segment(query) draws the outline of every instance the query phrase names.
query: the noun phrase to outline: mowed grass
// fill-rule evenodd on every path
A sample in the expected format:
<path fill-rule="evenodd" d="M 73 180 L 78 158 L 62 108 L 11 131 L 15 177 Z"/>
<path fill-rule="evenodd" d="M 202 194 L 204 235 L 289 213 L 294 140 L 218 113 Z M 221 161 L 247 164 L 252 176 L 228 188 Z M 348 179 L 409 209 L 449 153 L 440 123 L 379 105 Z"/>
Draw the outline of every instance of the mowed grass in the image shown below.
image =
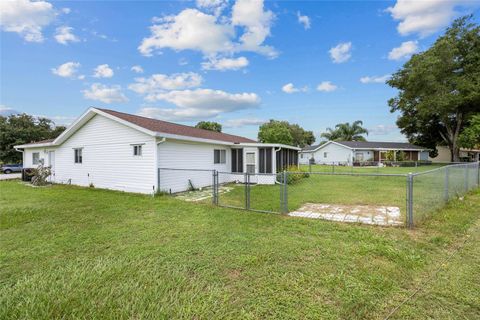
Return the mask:
<path fill-rule="evenodd" d="M 15 181 L 1 181 L 0 186 L 0 319 L 57 319 L 61 318 L 114 319 L 382 319 L 418 286 L 465 237 L 470 236 L 468 251 L 458 254 L 427 290 L 416 298 L 417 303 L 404 305 L 394 316 L 422 319 L 432 315 L 442 318 L 480 318 L 478 299 L 480 284 L 478 271 L 480 206 L 480 192 L 471 193 L 464 201 L 455 201 L 437 213 L 420 228 L 411 231 L 401 228 L 384 228 L 353 225 L 228 209 L 184 202 L 170 197 L 151 197 L 94 189 L 58 185 L 42 188 L 32 188 Z"/>

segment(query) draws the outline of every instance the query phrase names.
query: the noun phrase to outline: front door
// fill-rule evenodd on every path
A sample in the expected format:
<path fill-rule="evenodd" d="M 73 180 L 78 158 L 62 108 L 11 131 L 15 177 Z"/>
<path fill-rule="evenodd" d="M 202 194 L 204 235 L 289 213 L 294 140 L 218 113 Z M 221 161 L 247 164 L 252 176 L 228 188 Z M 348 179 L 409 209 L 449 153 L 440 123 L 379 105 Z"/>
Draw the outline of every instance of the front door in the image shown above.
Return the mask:
<path fill-rule="evenodd" d="M 55 151 L 49 151 L 48 154 L 48 166 L 49 166 L 51 170 L 51 174 L 49 178 L 50 182 L 53 182 L 55 178 Z"/>

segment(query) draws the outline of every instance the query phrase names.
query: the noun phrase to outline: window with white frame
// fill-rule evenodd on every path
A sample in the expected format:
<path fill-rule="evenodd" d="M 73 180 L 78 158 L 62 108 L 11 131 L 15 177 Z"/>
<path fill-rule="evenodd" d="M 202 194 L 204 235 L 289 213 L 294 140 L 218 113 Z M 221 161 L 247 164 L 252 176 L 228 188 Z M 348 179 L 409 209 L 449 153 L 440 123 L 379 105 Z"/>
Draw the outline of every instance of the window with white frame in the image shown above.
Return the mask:
<path fill-rule="evenodd" d="M 36 152 L 32 153 L 32 164 L 34 165 L 38 165 L 40 161 L 40 156 L 39 152 Z"/>
<path fill-rule="evenodd" d="M 142 156 L 142 145 L 133 145 L 133 155 L 136 156 Z"/>
<path fill-rule="evenodd" d="M 363 161 L 364 161 L 364 154 L 362 153 L 356 153 L 355 156 L 355 160 L 360 162 Z"/>
<path fill-rule="evenodd" d="M 216 149 L 214 151 L 214 164 L 225 164 L 226 162 L 226 150 Z"/>
<path fill-rule="evenodd" d="M 83 163 L 83 149 L 81 148 L 75 148 L 74 151 L 74 163 L 79 164 Z"/>

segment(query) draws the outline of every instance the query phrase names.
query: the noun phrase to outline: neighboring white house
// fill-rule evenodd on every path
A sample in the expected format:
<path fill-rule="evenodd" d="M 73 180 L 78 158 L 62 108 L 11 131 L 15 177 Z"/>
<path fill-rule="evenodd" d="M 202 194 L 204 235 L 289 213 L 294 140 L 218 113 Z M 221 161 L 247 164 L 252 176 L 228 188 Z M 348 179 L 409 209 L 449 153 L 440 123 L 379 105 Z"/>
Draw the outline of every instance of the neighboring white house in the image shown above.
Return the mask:
<path fill-rule="evenodd" d="M 371 162 L 380 163 L 386 161 L 386 153 L 394 150 L 394 157 L 396 157 L 398 152 L 402 151 L 406 161 L 424 161 L 428 160 L 428 149 L 408 143 L 386 142 L 334 141 L 329 141 L 317 145 L 304 148 L 300 153 L 299 164 L 307 164 L 311 162 L 319 164 L 333 164 L 350 165 L 356 162 Z"/>
<path fill-rule="evenodd" d="M 222 175 L 224 183 L 228 179 L 242 181 L 245 172 L 259 175 L 270 174 L 270 179 L 254 177 L 253 182 L 264 183 L 275 183 L 275 173 L 290 165 L 297 165 L 299 148 L 277 144 L 263 144 L 243 137 L 200 129 L 192 127 L 100 108 L 90 108 L 59 136 L 53 140 L 14 146 L 17 150 L 23 152 L 23 160 L 24 168 L 34 168 L 41 161 L 52 168 L 51 182 L 64 183 L 140 193 L 151 193 L 161 190 L 169 192 L 178 192 L 187 190 L 191 182 L 195 188 L 212 185 L 212 170 L 233 173 Z"/>

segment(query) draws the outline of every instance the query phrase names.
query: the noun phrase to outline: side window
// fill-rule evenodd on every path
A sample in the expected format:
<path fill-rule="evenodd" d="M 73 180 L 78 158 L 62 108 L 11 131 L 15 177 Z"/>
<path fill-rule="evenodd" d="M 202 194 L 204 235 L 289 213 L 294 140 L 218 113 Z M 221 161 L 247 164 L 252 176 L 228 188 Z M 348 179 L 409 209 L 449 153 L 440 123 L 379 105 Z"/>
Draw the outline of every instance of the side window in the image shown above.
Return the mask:
<path fill-rule="evenodd" d="M 328 152 L 324 152 L 324 158 L 327 158 L 328 154 Z"/>
<path fill-rule="evenodd" d="M 82 150 L 84 149 L 80 148 L 75 148 L 74 151 L 74 163 L 79 164 L 83 163 L 83 159 Z"/>
<path fill-rule="evenodd" d="M 226 150 L 222 150 L 216 149 L 214 151 L 214 164 L 225 164 L 226 162 Z"/>
<path fill-rule="evenodd" d="M 133 155 L 136 156 L 142 156 L 142 145 L 134 145 L 133 148 Z"/>
<path fill-rule="evenodd" d="M 32 152 L 32 164 L 34 165 L 38 165 L 39 163 L 39 154 L 38 152 L 34 152 L 33 154 Z"/>

